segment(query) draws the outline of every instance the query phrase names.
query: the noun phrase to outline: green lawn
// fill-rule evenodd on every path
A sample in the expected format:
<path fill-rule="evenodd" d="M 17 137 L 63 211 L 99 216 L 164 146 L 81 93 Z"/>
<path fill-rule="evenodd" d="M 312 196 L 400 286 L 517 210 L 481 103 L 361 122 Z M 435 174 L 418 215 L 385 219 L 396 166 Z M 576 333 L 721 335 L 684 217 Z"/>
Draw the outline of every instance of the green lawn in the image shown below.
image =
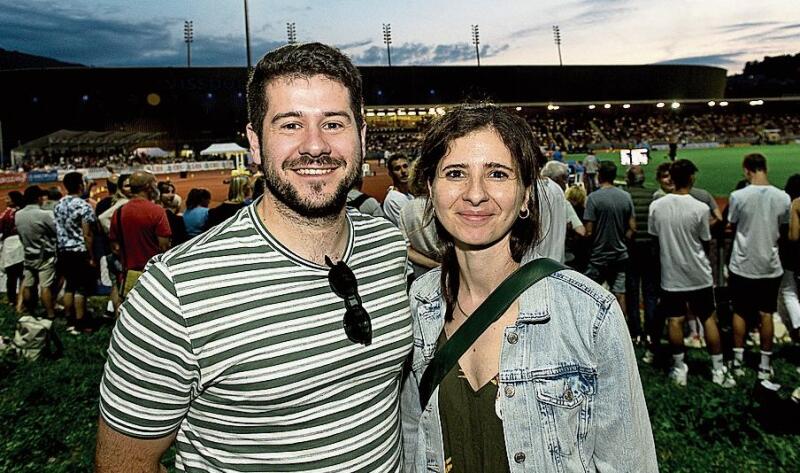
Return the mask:
<path fill-rule="evenodd" d="M 767 157 L 769 176 L 772 184 L 782 188 L 789 176 L 795 173 L 800 173 L 800 145 L 796 144 L 788 145 L 774 145 L 735 147 L 727 148 L 678 150 L 678 158 L 684 158 L 693 161 L 699 169 L 696 185 L 707 190 L 716 196 L 728 196 L 735 186 L 737 182 L 743 178 L 741 165 L 743 157 L 750 153 L 756 152 L 761 153 Z M 660 163 L 668 160 L 666 151 L 652 151 L 651 160 L 647 167 L 647 173 L 646 182 L 649 187 L 657 187 L 655 180 L 655 169 Z M 612 159 L 619 165 L 619 152 L 612 153 L 598 153 L 598 159 Z M 585 155 L 576 154 L 569 155 L 568 159 L 582 160 Z"/>
<path fill-rule="evenodd" d="M 0 417 L 3 433 L 0 445 L 0 472 L 91 472 L 97 415 L 98 387 L 110 334 L 108 326 L 93 335 L 72 336 L 65 334 L 62 322 L 57 328 L 65 345 L 66 355 L 58 361 L 21 362 L 9 357 L 0 357 Z M 690 349 L 688 359 L 690 370 L 688 388 L 676 388 L 668 382 L 664 366 L 639 365 L 652 422 L 661 472 L 793 472 L 800 464 L 800 435 L 780 435 L 765 432 L 751 415 L 749 394 L 756 378 L 751 372 L 736 390 L 724 390 L 709 382 L 709 358 L 703 351 Z M 778 382 L 791 386 L 800 385 L 800 375 L 794 369 L 800 358 L 800 350 L 793 347 L 777 348 L 774 358 Z M 0 334 L 9 335 L 13 333 L 15 318 L 4 303 L 0 307 Z"/>

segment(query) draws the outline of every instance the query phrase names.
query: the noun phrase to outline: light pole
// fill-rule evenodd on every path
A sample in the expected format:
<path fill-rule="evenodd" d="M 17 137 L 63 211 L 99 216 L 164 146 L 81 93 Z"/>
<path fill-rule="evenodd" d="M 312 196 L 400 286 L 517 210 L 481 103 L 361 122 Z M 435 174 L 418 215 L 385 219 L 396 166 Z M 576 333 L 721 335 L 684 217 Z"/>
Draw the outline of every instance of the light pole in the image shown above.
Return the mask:
<path fill-rule="evenodd" d="M 248 4 L 247 0 L 244 0 L 245 27 L 246 41 L 247 63 L 247 67 L 249 71 L 252 66 L 251 51 L 250 42 L 249 19 Z"/>
<path fill-rule="evenodd" d="M 558 25 L 555 25 L 552 27 L 554 36 L 554 41 L 557 47 L 559 59 L 559 66 L 563 66 L 561 50 L 561 38 L 560 29 Z"/>
<path fill-rule="evenodd" d="M 387 52 L 387 56 L 388 66 L 391 67 L 391 51 L 390 46 L 392 42 L 391 37 L 391 23 L 384 23 L 382 26 L 384 43 L 386 44 Z"/>
<path fill-rule="evenodd" d="M 287 34 L 288 44 L 292 45 L 297 43 L 296 34 L 296 30 L 295 23 L 293 22 L 287 22 Z"/>
<path fill-rule="evenodd" d="M 475 24 L 471 25 L 472 33 L 472 43 L 474 44 L 476 53 L 477 65 L 480 66 L 480 59 L 479 46 L 480 42 L 479 35 L 479 25 Z"/>
<path fill-rule="evenodd" d="M 188 21 L 188 20 L 184 22 L 184 40 L 186 44 L 187 52 L 187 67 L 191 67 L 191 44 L 193 41 L 193 21 Z"/>

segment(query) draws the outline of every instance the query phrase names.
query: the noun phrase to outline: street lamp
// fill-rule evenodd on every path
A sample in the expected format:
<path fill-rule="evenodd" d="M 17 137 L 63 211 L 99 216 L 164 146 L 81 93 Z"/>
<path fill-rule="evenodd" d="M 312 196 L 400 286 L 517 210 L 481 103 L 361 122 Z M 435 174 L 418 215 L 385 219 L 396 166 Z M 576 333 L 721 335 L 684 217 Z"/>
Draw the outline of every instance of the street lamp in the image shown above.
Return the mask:
<path fill-rule="evenodd" d="M 474 44 L 476 53 L 477 65 L 480 66 L 480 59 L 479 46 L 480 42 L 479 35 L 479 25 L 475 24 L 471 25 L 472 33 L 472 43 Z"/>
<path fill-rule="evenodd" d="M 388 66 L 391 67 L 391 50 L 390 46 L 392 42 L 391 35 L 391 23 L 383 23 L 382 26 L 384 43 L 386 44 L 387 52 L 387 56 Z"/>
<path fill-rule="evenodd" d="M 287 32 L 288 44 L 292 45 L 297 43 L 296 32 L 295 23 L 293 22 L 287 22 Z"/>
<path fill-rule="evenodd" d="M 557 47 L 559 59 L 559 66 L 563 66 L 561 50 L 561 44 L 562 40 L 561 37 L 559 25 L 555 25 L 552 27 L 554 36 L 554 41 Z"/>
<path fill-rule="evenodd" d="M 184 23 L 184 40 L 186 44 L 187 52 L 187 67 L 191 67 L 191 44 L 193 41 L 193 21 L 186 20 Z"/>

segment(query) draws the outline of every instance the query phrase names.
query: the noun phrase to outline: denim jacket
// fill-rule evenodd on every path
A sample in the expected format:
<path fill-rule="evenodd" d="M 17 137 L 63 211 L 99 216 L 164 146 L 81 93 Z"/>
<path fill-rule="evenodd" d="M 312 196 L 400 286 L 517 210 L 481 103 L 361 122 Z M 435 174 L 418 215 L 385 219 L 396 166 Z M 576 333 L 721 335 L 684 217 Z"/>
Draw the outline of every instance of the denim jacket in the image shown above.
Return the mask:
<path fill-rule="evenodd" d="M 658 472 L 652 432 L 633 349 L 622 312 L 613 295 L 579 273 L 566 269 L 542 280 L 525 291 L 519 300 L 519 314 L 515 324 L 506 328 L 500 356 L 499 385 L 495 411 L 502 418 L 508 464 L 511 472 Z M 406 467 L 407 472 L 444 472 L 444 455 L 437 387 L 424 411 L 420 406 L 418 385 L 424 371 L 434 356 L 437 339 L 444 326 L 444 304 L 441 294 L 439 269 L 434 269 L 415 281 L 410 292 L 414 342 L 411 372 L 404 383 L 401 403 Z"/>

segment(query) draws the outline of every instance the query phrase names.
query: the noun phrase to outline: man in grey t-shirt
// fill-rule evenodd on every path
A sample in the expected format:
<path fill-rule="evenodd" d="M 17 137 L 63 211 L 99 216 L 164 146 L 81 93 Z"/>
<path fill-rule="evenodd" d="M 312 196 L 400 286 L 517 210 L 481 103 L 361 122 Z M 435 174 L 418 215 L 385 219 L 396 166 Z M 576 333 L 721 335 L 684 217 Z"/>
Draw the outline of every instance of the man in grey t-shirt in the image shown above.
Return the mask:
<path fill-rule="evenodd" d="M 592 240 L 592 248 L 586 275 L 600 284 L 607 283 L 611 292 L 615 294 L 625 313 L 625 275 L 628 256 L 627 244 L 636 230 L 634 206 L 630 194 L 615 187 L 613 183 L 617 172 L 617 166 L 612 161 L 601 161 L 598 171 L 599 189 L 588 196 L 584 217 L 587 234 Z"/>
<path fill-rule="evenodd" d="M 661 271 L 661 312 L 667 316 L 669 321 L 669 338 L 674 362 L 669 376 L 677 385 L 685 386 L 687 382 L 688 367 L 684 361 L 685 351 L 683 337 L 683 326 L 686 316 L 690 312 L 704 323 L 707 346 L 712 359 L 712 382 L 728 389 L 736 385 L 723 363 L 722 349 L 718 327 L 715 317 L 715 304 L 711 266 L 704 247 L 711 238 L 708 212 L 705 205 L 692 197 L 689 192 L 694 182 L 694 175 L 697 169 L 690 160 L 681 159 L 674 162 L 671 168 L 671 176 L 675 186 L 675 191 L 652 203 L 649 208 L 648 231 L 659 239 Z"/>
<path fill-rule="evenodd" d="M 744 340 L 748 325 L 758 325 L 760 329 L 761 359 L 758 372 L 758 379 L 772 379 L 771 359 L 774 331 L 772 315 L 777 310 L 777 298 L 783 271 L 778 254 L 778 242 L 780 226 L 789 222 L 790 197 L 784 192 L 768 182 L 766 157 L 755 153 L 745 156 L 743 163 L 744 176 L 751 185 L 730 194 L 728 219 L 735 228 L 735 236 L 729 266 L 729 286 L 733 301 L 734 355 L 734 374 L 738 376 L 744 374 L 743 367 Z"/>
<path fill-rule="evenodd" d="M 15 224 L 23 246 L 25 256 L 24 260 L 22 297 L 26 304 L 34 299 L 33 295 L 40 292 L 42 303 L 49 319 L 55 319 L 55 305 L 51 288 L 55 281 L 56 267 L 56 228 L 53 212 L 41 208 L 47 195 L 39 186 L 33 185 L 25 189 L 24 196 L 26 206 L 15 213 Z"/>

